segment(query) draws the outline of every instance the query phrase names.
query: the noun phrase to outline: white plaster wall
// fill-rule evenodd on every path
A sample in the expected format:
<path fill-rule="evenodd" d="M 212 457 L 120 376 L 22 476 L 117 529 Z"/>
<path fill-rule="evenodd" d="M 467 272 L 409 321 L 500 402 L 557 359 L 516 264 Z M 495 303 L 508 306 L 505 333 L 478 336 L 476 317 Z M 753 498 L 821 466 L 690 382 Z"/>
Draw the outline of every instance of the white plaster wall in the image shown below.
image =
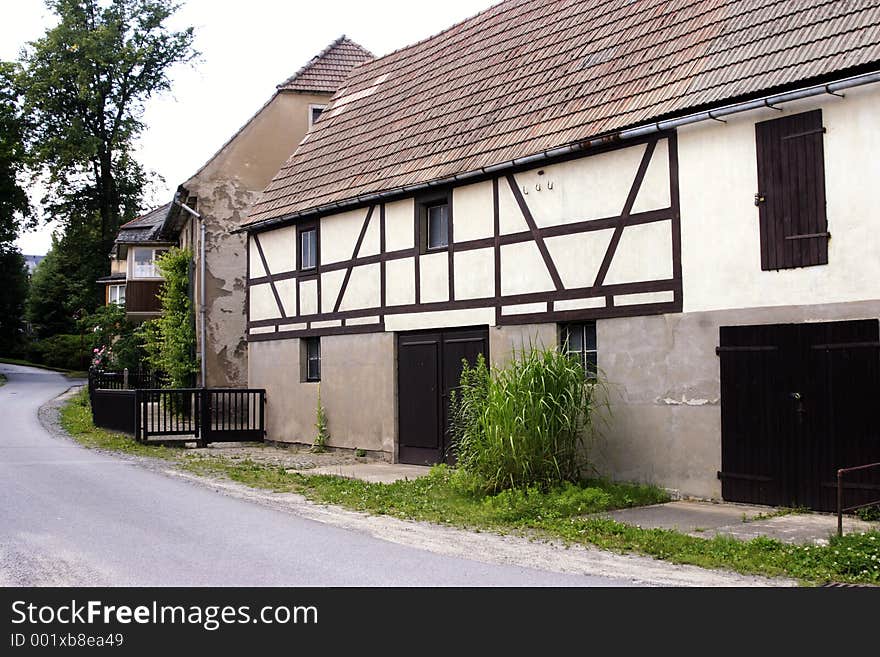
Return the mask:
<path fill-rule="evenodd" d="M 880 84 L 847 90 L 845 98 L 822 96 L 787 104 L 782 112 L 767 109 L 729 117 L 726 125 L 710 122 L 680 129 L 679 140 L 684 311 L 842 302 L 880 298 L 880 224 L 875 193 L 880 176 Z M 828 229 L 831 235 L 827 265 L 769 272 L 761 271 L 758 210 L 753 201 L 757 188 L 755 122 L 815 109 L 822 109 L 826 133 L 824 140 Z"/>
<path fill-rule="evenodd" d="M 619 215 L 622 211 L 646 147 L 645 143 L 520 173 L 515 176 L 520 189 L 529 192 L 523 196 L 538 226 L 542 227 Z M 644 184 L 649 186 L 668 185 L 668 178 L 663 182 L 655 175 L 650 179 L 646 177 Z M 656 149 L 652 159 L 665 155 L 666 147 Z M 662 190 L 651 190 L 654 196 L 662 194 Z M 505 187 L 509 188 L 506 181 L 502 181 Z"/>
<path fill-rule="evenodd" d="M 477 250 L 458 252 L 454 254 L 455 281 L 454 286 L 456 300 L 494 297 L 494 249 L 478 249 Z"/>
<path fill-rule="evenodd" d="M 320 221 L 320 264 L 328 264 L 351 259 L 353 251 L 369 208 L 358 209 L 322 217 Z M 378 210 L 373 213 L 378 215 Z"/>
<path fill-rule="evenodd" d="M 501 286 L 503 295 L 517 294 L 553 290 L 555 287 L 537 246 L 533 241 L 501 246 Z"/>
<path fill-rule="evenodd" d="M 326 313 L 333 311 L 345 274 L 345 270 L 336 270 L 338 271 L 328 272 L 321 275 L 321 307 L 320 312 Z"/>
<path fill-rule="evenodd" d="M 407 305 L 415 303 L 414 262 L 413 258 L 386 261 L 386 302 L 388 306 Z"/>
<path fill-rule="evenodd" d="M 566 288 L 588 287 L 593 284 L 615 229 L 608 229 L 599 231 L 547 238 L 545 242 L 562 280 Z"/>
<path fill-rule="evenodd" d="M 380 302 L 380 264 L 375 264 L 354 267 L 340 305 L 340 310 L 349 310 L 378 307 Z"/>
<path fill-rule="evenodd" d="M 317 280 L 308 280 L 300 283 L 300 315 L 311 315 L 318 313 L 317 300 Z M 292 315 L 295 313 L 295 305 L 292 312 L 288 314 Z"/>
<path fill-rule="evenodd" d="M 411 198 L 386 204 L 385 209 L 386 237 L 386 251 L 394 251 L 414 247 L 414 237 L 413 233 L 414 223 L 414 200 Z"/>
<path fill-rule="evenodd" d="M 294 226 L 289 226 L 261 233 L 258 236 L 269 269 L 274 275 L 294 270 L 296 266 L 296 230 Z M 251 266 L 252 272 L 251 276 L 256 277 L 266 273 L 258 274 L 255 265 L 259 265 L 259 269 L 262 269 L 262 264 L 258 253 L 255 248 L 252 239 Z"/>
<path fill-rule="evenodd" d="M 486 309 L 472 309 L 392 315 L 386 316 L 385 321 L 386 331 L 400 331 L 465 326 L 495 325 L 494 307 Z"/>
<path fill-rule="evenodd" d="M 257 248 L 255 238 L 254 240 L 253 235 L 249 241 L 249 278 L 258 278 L 266 276 L 266 272 L 261 259 Z M 262 245 L 263 236 L 271 235 L 271 232 L 260 234 L 261 244 Z"/>
<path fill-rule="evenodd" d="M 251 286 L 249 295 L 250 311 L 250 321 L 256 321 L 268 319 L 272 319 L 280 317 L 275 299 L 269 284 L 260 284 L 262 285 Z"/>
<path fill-rule="evenodd" d="M 646 224 L 626 227 L 623 231 L 605 280 L 605 284 L 611 284 L 666 279 L 673 278 L 672 256 L 671 221 L 662 221 Z"/>
<path fill-rule="evenodd" d="M 449 297 L 448 266 L 448 253 L 444 251 L 441 253 L 422 255 L 419 262 L 420 272 L 420 302 L 424 303 L 444 301 L 448 301 Z"/>
<path fill-rule="evenodd" d="M 296 291 L 297 279 L 286 279 L 275 282 L 276 289 L 287 317 L 295 315 L 296 309 Z"/>
<path fill-rule="evenodd" d="M 455 241 L 459 242 L 488 237 L 494 235 L 494 216 L 492 186 L 491 180 L 480 183 L 458 187 L 453 190 L 453 224 Z"/>
<path fill-rule="evenodd" d="M 380 250 L 380 229 L 381 219 L 379 206 L 376 206 L 373 212 L 358 253 L 358 257 L 362 257 L 379 254 Z"/>

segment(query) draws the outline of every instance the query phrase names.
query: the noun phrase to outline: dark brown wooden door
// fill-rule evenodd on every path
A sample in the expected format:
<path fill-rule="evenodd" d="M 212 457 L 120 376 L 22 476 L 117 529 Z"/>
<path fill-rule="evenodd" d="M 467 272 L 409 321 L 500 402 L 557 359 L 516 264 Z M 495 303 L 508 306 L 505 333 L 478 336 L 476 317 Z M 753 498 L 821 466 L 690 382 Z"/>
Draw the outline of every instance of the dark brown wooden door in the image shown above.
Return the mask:
<path fill-rule="evenodd" d="M 818 510 L 834 510 L 836 502 L 836 469 L 880 461 L 880 424 L 874 405 L 880 391 L 880 327 L 877 320 L 781 325 L 722 327 L 720 333 L 722 431 L 722 494 L 725 500 L 774 505 L 803 506 Z M 868 481 L 855 478 L 847 493 L 848 504 L 855 504 L 877 493 Z"/>
<path fill-rule="evenodd" d="M 473 364 L 480 353 L 488 358 L 488 329 L 484 327 L 408 333 L 398 335 L 398 419 L 399 441 L 398 460 L 403 463 L 428 464 L 454 461 L 454 455 L 450 449 L 449 431 L 449 408 L 450 392 L 459 385 L 463 359 Z"/>

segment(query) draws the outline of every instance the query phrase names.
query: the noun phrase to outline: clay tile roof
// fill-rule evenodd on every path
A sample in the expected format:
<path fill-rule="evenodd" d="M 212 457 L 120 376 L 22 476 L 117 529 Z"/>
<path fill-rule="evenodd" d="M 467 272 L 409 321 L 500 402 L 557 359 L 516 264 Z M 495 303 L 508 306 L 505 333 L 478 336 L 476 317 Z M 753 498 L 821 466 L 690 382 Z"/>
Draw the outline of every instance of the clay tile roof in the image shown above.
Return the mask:
<path fill-rule="evenodd" d="M 372 53 L 343 35 L 314 57 L 302 68 L 282 84 L 278 85 L 278 90 L 312 93 L 334 93 L 349 74 L 353 67 L 373 58 Z"/>
<path fill-rule="evenodd" d="M 364 195 L 450 177 L 667 117 L 707 108 L 797 85 L 876 67 L 880 61 L 880 2 L 870 0 L 567 0 L 506 0 L 432 37 L 354 68 L 314 127 L 255 204 L 246 223 L 276 219 Z"/>

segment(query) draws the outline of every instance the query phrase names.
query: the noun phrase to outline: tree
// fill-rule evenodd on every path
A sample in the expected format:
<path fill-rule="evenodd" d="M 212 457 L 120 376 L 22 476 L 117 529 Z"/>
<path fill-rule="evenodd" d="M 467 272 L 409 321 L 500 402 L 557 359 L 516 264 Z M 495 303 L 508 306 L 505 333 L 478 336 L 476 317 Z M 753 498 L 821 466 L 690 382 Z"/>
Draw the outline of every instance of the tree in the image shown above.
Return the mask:
<path fill-rule="evenodd" d="M 71 241 L 83 251 L 75 268 L 64 271 L 68 277 L 91 276 L 75 281 L 83 290 L 76 301 L 67 301 L 65 306 L 76 305 L 97 297 L 95 279 L 108 271 L 108 258 L 119 224 L 138 215 L 148 175 L 133 155 L 135 141 L 145 127 L 142 121 L 144 103 L 154 95 L 170 88 L 169 67 L 195 58 L 192 28 L 173 32 L 164 23 L 180 6 L 169 0 L 46 0 L 46 5 L 61 21 L 22 53 L 22 69 L 18 79 L 23 100 L 23 113 L 31 119 L 27 142 L 34 167 L 43 173 L 48 191 L 44 201 L 45 217 L 63 222 L 63 241 Z"/>
<path fill-rule="evenodd" d="M 47 7 L 60 17 L 60 23 L 24 51 L 22 82 L 26 112 L 33 118 L 34 128 L 30 140 L 35 158 L 47 168 L 56 208 L 67 218 L 72 214 L 89 220 L 94 213 L 99 219 L 103 252 L 108 252 L 121 218 L 137 216 L 146 172 L 132 156 L 134 141 L 145 127 L 141 120 L 145 100 L 170 88 L 169 69 L 173 64 L 192 60 L 198 54 L 192 49 L 193 28 L 172 32 L 163 24 L 180 6 L 167 0 L 46 0 Z"/>
<path fill-rule="evenodd" d="M 104 274 L 108 258 L 104 255 L 94 253 L 97 232 L 94 227 L 86 225 L 69 225 L 63 234 L 54 234 L 51 249 L 35 269 L 31 281 L 26 315 L 38 337 L 43 338 L 59 333 L 70 333 L 75 329 L 76 317 L 94 311 L 102 302 L 95 281 Z"/>
<path fill-rule="evenodd" d="M 24 327 L 23 323 L 25 302 L 28 289 L 28 277 L 26 264 L 24 258 L 18 249 L 7 245 L 1 245 L 0 250 L 0 279 L 3 283 L 0 287 L 0 354 L 9 355 L 15 353 L 22 344 L 24 335 Z"/>
<path fill-rule="evenodd" d="M 154 370 L 162 373 L 170 387 L 191 387 L 193 378 L 199 372 L 199 361 L 195 354 L 196 341 L 193 305 L 190 295 L 190 266 L 192 259 L 191 250 L 173 247 L 157 261 L 164 280 L 159 296 L 162 312 L 160 318 L 142 324 L 143 346 L 147 354 L 147 361 Z"/>
<path fill-rule="evenodd" d="M 16 238 L 21 226 L 31 215 L 28 197 L 19 180 L 24 173 L 26 162 L 26 153 L 24 139 L 25 127 L 18 101 L 18 90 L 15 85 L 16 68 L 12 63 L 0 62 L 0 245 L 10 244 Z"/>

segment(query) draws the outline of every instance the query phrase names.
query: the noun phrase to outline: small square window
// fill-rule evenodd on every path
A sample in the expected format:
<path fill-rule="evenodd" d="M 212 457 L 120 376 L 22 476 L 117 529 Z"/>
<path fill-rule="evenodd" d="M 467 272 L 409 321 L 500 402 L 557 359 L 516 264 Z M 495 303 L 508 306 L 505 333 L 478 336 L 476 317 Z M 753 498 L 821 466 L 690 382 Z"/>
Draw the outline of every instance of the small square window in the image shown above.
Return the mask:
<path fill-rule="evenodd" d="M 309 105 L 309 129 L 316 123 L 326 106 L 324 105 Z"/>
<path fill-rule="evenodd" d="M 568 324 L 560 326 L 560 339 L 561 349 L 581 364 L 588 380 L 595 380 L 597 373 L 597 355 L 596 322 L 591 322 L 573 324 Z"/>
<path fill-rule="evenodd" d="M 317 228 L 303 229 L 299 234 L 300 248 L 300 270 L 316 269 L 317 265 Z"/>
<path fill-rule="evenodd" d="M 108 295 L 108 299 L 109 303 L 113 303 L 121 306 L 125 306 L 125 292 L 126 286 L 124 285 L 113 285 L 109 286 Z"/>

